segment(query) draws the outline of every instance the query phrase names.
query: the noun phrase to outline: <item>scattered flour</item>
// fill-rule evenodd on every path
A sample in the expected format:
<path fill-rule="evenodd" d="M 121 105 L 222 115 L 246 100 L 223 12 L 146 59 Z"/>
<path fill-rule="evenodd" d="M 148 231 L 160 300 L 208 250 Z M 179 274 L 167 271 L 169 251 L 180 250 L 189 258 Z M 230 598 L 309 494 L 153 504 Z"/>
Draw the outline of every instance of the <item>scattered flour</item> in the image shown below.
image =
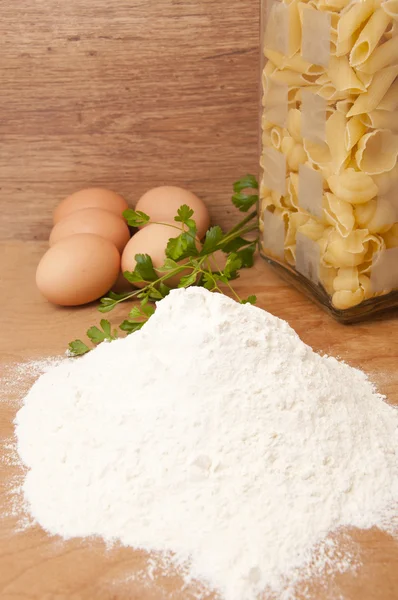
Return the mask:
<path fill-rule="evenodd" d="M 296 584 L 304 577 L 332 567 L 343 572 L 351 563 L 350 555 L 338 550 L 332 535 L 347 526 L 367 529 L 375 526 L 391 531 L 398 500 L 398 410 L 384 402 L 363 373 L 331 358 L 315 354 L 286 323 L 261 310 L 197 288 L 172 291 L 142 330 L 125 339 L 102 345 L 81 359 L 67 360 L 42 375 L 28 393 L 16 419 L 17 450 L 28 470 L 22 489 L 31 515 L 48 532 L 66 537 L 99 535 L 109 542 L 118 540 L 125 545 L 160 553 L 184 574 L 186 582 L 197 580 L 227 600 L 256 600 L 264 589 L 273 592 L 281 600 L 294 599 Z"/>

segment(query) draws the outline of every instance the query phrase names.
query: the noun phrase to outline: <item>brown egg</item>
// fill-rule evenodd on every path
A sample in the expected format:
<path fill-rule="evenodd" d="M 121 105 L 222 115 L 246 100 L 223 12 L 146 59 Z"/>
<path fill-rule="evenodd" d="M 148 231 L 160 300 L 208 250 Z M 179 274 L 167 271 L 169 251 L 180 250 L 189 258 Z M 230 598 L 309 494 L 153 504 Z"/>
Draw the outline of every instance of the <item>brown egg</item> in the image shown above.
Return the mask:
<path fill-rule="evenodd" d="M 128 205 L 125 199 L 116 192 L 102 188 L 87 188 L 74 193 L 62 201 L 54 211 L 53 219 L 54 225 L 61 220 L 72 213 L 87 208 L 96 208 L 109 211 L 122 218 L 123 211 L 127 209 Z"/>
<path fill-rule="evenodd" d="M 195 211 L 193 217 L 197 225 L 198 237 L 201 239 L 205 234 L 210 224 L 210 218 L 208 210 L 204 202 L 191 192 L 183 188 L 172 186 L 161 186 L 150 190 L 141 197 L 138 202 L 135 209 L 141 211 L 150 216 L 152 221 L 161 222 L 172 222 L 177 214 L 177 210 L 181 205 L 185 204 Z"/>
<path fill-rule="evenodd" d="M 165 249 L 170 238 L 176 237 L 182 232 L 169 225 L 157 224 L 149 224 L 134 235 L 125 247 L 121 260 L 122 272 L 134 270 L 136 264 L 135 257 L 136 254 L 147 254 L 151 257 L 155 270 L 163 265 L 166 258 Z M 171 287 L 176 287 L 180 280 L 181 276 L 189 274 L 189 269 L 176 275 L 164 282 Z M 137 287 L 144 287 L 145 284 L 137 284 Z M 160 277 L 165 274 L 158 272 Z"/>
<path fill-rule="evenodd" d="M 129 228 L 123 219 L 108 211 L 95 208 L 88 208 L 74 212 L 57 223 L 54 227 L 50 235 L 49 242 L 51 246 L 63 239 L 72 235 L 80 233 L 90 233 L 98 235 L 112 242 L 121 253 L 130 238 Z"/>
<path fill-rule="evenodd" d="M 118 276 L 120 268 L 120 256 L 116 247 L 108 240 L 97 235 L 86 233 L 80 233 L 61 240 L 50 248 L 42 258 L 38 266 L 36 274 L 36 283 L 39 290 L 46 299 L 55 304 L 66 306 L 75 306 L 88 303 L 97 299 L 102 296 L 112 287 Z"/>

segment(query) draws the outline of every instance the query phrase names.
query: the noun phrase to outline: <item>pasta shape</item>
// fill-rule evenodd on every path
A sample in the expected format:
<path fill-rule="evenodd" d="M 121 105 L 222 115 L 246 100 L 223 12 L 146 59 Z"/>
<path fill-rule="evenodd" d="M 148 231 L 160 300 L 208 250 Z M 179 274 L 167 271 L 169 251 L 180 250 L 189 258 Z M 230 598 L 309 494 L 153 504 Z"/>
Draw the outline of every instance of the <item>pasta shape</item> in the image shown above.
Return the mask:
<path fill-rule="evenodd" d="M 374 50 L 374 51 L 370 56 L 360 67 L 361 72 L 369 74 L 373 74 L 386 67 L 397 63 L 398 58 L 398 37 L 393 37 L 384 43 Z"/>
<path fill-rule="evenodd" d="M 281 149 L 283 153 L 286 157 L 288 167 L 293 171 L 298 171 L 299 165 L 305 163 L 307 159 L 307 156 L 301 143 L 297 143 L 291 136 L 287 136 L 282 139 Z"/>
<path fill-rule="evenodd" d="M 394 81 L 394 82 L 390 88 L 384 96 L 382 100 L 379 104 L 377 108 L 381 110 L 391 111 L 391 112 L 395 110 L 398 106 L 398 79 Z"/>
<path fill-rule="evenodd" d="M 360 119 L 365 128 L 376 129 L 384 129 L 390 128 L 391 131 L 398 132 L 398 120 L 390 111 L 380 110 L 376 110 L 366 114 L 362 115 L 359 117 L 353 117 L 353 119 Z"/>
<path fill-rule="evenodd" d="M 291 246 L 295 245 L 296 241 L 296 237 L 297 229 L 308 221 L 310 217 L 306 213 L 300 212 L 296 212 L 290 214 L 288 218 L 288 222 L 285 240 L 285 246 Z"/>
<path fill-rule="evenodd" d="M 347 12 L 340 17 L 337 30 L 338 32 L 338 44 L 341 44 L 351 38 L 351 37 L 371 15 L 374 9 L 374 5 L 373 0 L 363 0 L 365 1 L 353 4 Z"/>
<path fill-rule="evenodd" d="M 287 126 L 288 131 L 290 135 L 296 142 L 302 142 L 301 127 L 301 114 L 300 110 L 292 108 L 288 111 Z"/>
<path fill-rule="evenodd" d="M 366 91 L 365 85 L 359 80 L 354 71 L 350 66 L 347 56 L 335 57 L 330 57 L 330 63 L 328 73 L 330 79 L 336 90 L 340 92 L 344 91 L 350 94 L 359 94 Z"/>
<path fill-rule="evenodd" d="M 391 86 L 398 74 L 398 66 L 394 66 L 390 67 L 386 67 L 374 75 L 372 82 L 366 93 L 359 95 L 353 106 L 347 115 L 349 117 L 372 111 L 376 109 Z"/>
<path fill-rule="evenodd" d="M 398 223 L 395 223 L 389 231 L 382 236 L 384 240 L 387 249 L 388 248 L 394 248 L 398 247 Z"/>
<path fill-rule="evenodd" d="M 348 121 L 345 129 L 344 142 L 346 150 L 349 151 L 355 146 L 365 133 L 366 127 L 362 120 L 359 116 L 355 116 Z"/>
<path fill-rule="evenodd" d="M 334 293 L 332 297 L 332 303 L 334 307 L 340 310 L 346 310 L 355 306 L 359 304 L 363 301 L 364 297 L 364 291 L 362 287 L 360 287 L 354 292 L 349 290 L 345 290 L 339 291 Z"/>
<path fill-rule="evenodd" d="M 384 34 L 384 38 L 387 40 L 392 38 L 398 34 L 398 26 L 397 21 L 393 20 L 388 26 Z"/>
<path fill-rule="evenodd" d="M 351 204 L 337 197 L 331 193 L 325 193 L 324 210 L 325 217 L 328 224 L 336 228 L 336 229 L 342 237 L 347 237 L 347 235 L 353 231 L 355 224 L 355 218 L 353 208 Z"/>
<path fill-rule="evenodd" d="M 291 57 L 288 57 L 274 50 L 267 48 L 264 51 L 265 57 L 275 65 L 279 70 L 287 69 L 298 73 L 312 75 L 321 75 L 324 71 L 324 67 L 313 65 L 305 60 L 298 54 Z"/>
<path fill-rule="evenodd" d="M 350 53 L 350 63 L 352 67 L 357 67 L 365 62 L 373 52 L 385 31 L 390 21 L 390 16 L 380 8 L 374 12 L 361 32 Z"/>
<path fill-rule="evenodd" d="M 339 113 L 340 112 L 346 116 L 349 111 L 352 107 L 355 101 L 356 100 L 352 97 L 348 97 L 343 100 L 336 102 L 336 109 Z"/>
<path fill-rule="evenodd" d="M 327 247 L 324 255 L 324 259 L 326 263 L 337 268 L 346 267 L 354 267 L 359 265 L 363 262 L 368 250 L 368 230 L 355 230 L 345 237 L 342 237 L 337 231 L 333 231 L 329 237 Z"/>
<path fill-rule="evenodd" d="M 376 185 L 368 174 L 362 172 L 358 172 L 351 168 L 349 168 L 339 175 L 333 175 L 327 179 L 331 191 L 339 198 L 355 205 L 367 202 L 376 196 L 378 192 L 378 189 Z"/>
<path fill-rule="evenodd" d="M 338 273 L 333 283 L 333 287 L 334 291 L 339 291 L 348 290 L 354 292 L 360 287 L 358 267 L 343 267 L 338 269 Z"/>
<path fill-rule="evenodd" d="M 368 204 L 356 206 L 355 216 L 358 223 L 361 227 L 366 228 L 371 234 L 379 234 L 386 233 L 394 224 L 397 217 L 395 207 L 387 200 L 383 198 L 372 199 Z"/>
<path fill-rule="evenodd" d="M 309 218 L 307 222 L 303 224 L 298 226 L 297 232 L 301 233 L 310 239 L 314 241 L 318 241 L 323 235 L 325 230 L 325 226 L 314 219 Z"/>
<path fill-rule="evenodd" d="M 275 70 L 271 76 L 272 80 L 288 84 L 290 86 L 308 86 L 314 84 L 317 78 L 317 75 L 311 75 L 298 73 L 291 70 L 286 69 L 282 70 Z"/>
<path fill-rule="evenodd" d="M 358 143 L 358 149 L 355 155 L 358 166 L 363 172 L 373 176 L 393 169 L 397 161 L 398 153 L 398 136 L 394 135 L 389 129 L 379 129 L 363 136 Z"/>
<path fill-rule="evenodd" d="M 327 121 L 326 126 L 326 139 L 331 157 L 331 165 L 335 173 L 340 173 L 341 169 L 345 166 L 350 156 L 350 153 L 345 144 L 346 117 L 341 113 L 337 111 L 331 115 Z"/>
<path fill-rule="evenodd" d="M 398 0 L 386 0 L 382 2 L 381 7 L 384 12 L 390 17 L 397 21 L 398 17 Z"/>

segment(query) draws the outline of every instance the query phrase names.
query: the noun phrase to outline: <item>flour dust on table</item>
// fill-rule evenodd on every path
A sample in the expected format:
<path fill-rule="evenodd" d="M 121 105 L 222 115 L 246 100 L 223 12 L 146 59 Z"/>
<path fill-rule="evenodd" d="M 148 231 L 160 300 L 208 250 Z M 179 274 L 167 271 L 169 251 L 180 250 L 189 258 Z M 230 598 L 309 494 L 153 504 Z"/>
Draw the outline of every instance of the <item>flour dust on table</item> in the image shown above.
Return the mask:
<path fill-rule="evenodd" d="M 302 342 L 288 324 L 262 310 L 198 288 L 172 291 L 143 329 L 122 340 L 103 344 L 81 359 L 65 362 L 43 374 L 29 391 L 16 418 L 18 453 L 28 469 L 23 488 L 28 511 L 46 531 L 66 538 L 99 535 L 105 540 L 161 554 L 183 573 L 187 582 L 196 580 L 226 600 L 256 600 L 265 591 L 276 594 L 280 600 L 294 599 L 298 581 L 331 565 L 342 571 L 350 566 L 350 556 L 337 550 L 332 537 L 344 527 L 392 529 L 398 501 L 398 411 L 379 396 L 365 374 L 331 357 L 320 356 Z"/>

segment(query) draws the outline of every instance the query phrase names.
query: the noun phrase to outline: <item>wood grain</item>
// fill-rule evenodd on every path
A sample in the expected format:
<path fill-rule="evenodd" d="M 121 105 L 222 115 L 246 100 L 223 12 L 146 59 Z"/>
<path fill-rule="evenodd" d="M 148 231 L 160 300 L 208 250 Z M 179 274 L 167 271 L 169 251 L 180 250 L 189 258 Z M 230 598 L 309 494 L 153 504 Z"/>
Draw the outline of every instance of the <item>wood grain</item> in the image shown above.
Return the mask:
<path fill-rule="evenodd" d="M 166 183 L 188 186 L 208 203 L 214 221 L 227 226 L 236 218 L 230 200 L 232 182 L 243 174 L 257 170 L 258 50 L 258 0 L 70 0 L 63 2 L 56 0 L 0 0 L 0 204 L 1 208 L 0 239 L 47 239 L 50 227 L 51 212 L 57 203 L 76 189 L 92 185 L 106 186 L 119 191 L 133 204 L 147 188 Z"/>
<path fill-rule="evenodd" d="M 193 600 L 194 589 L 182 590 L 179 578 L 154 569 L 153 580 L 147 574 L 148 556 L 141 552 L 118 547 L 107 550 L 99 540 L 72 540 L 67 542 L 47 536 L 38 526 L 20 530 L 18 516 L 12 509 L 12 489 L 22 481 L 22 472 L 9 450 L 3 447 L 0 455 L 0 600 Z M 14 419 L 21 397 L 34 378 L 29 367 L 16 369 L 18 363 L 63 354 L 69 340 L 81 336 L 88 327 L 100 319 L 94 305 L 72 310 L 53 307 L 41 298 L 34 285 L 34 270 L 47 244 L 36 242 L 27 243 L 13 242 L 0 244 L 0 295 L 2 299 L 2 328 L 0 343 L 0 439 L 12 441 Z M 304 341 L 319 351 L 334 355 L 366 371 L 392 403 L 398 403 L 398 322 L 392 314 L 389 319 L 350 326 L 339 325 L 298 292 L 279 279 L 260 259 L 254 268 L 246 272 L 236 286 L 242 294 L 257 293 L 260 306 L 285 319 L 296 329 Z M 360 565 L 358 571 L 309 582 L 315 600 L 396 600 L 398 587 L 398 543 L 378 530 L 364 531 L 348 531 L 340 543 L 356 553 Z M 114 324 L 119 323 L 126 309 L 121 307 L 109 315 Z"/>

